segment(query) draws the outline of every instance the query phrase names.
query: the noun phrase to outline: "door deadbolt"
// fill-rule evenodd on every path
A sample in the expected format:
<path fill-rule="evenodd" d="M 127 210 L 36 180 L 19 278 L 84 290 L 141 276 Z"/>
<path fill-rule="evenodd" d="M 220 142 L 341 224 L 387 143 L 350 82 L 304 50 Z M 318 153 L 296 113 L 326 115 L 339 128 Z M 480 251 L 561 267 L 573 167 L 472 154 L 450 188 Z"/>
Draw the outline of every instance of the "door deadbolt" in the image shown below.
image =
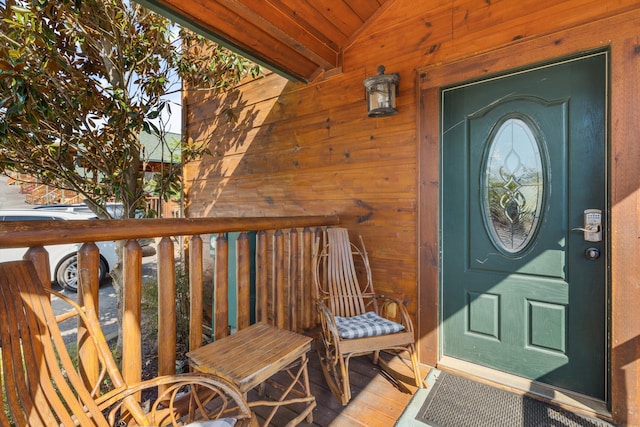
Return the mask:
<path fill-rule="evenodd" d="M 585 250 L 585 257 L 590 260 L 597 260 L 600 256 L 600 251 L 598 248 L 590 247 Z"/>

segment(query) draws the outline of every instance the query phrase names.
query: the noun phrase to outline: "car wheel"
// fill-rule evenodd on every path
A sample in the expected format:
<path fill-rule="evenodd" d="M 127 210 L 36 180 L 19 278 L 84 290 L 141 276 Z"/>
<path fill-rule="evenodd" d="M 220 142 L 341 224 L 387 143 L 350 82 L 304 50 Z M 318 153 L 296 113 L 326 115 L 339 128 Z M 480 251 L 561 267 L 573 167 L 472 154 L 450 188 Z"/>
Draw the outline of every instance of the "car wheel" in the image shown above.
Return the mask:
<path fill-rule="evenodd" d="M 78 289 L 78 269 L 77 256 L 74 255 L 67 258 L 61 262 L 56 271 L 56 280 L 59 285 L 65 289 L 76 293 Z M 107 274 L 107 267 L 104 260 L 100 259 L 99 268 L 99 281 L 101 282 Z"/>

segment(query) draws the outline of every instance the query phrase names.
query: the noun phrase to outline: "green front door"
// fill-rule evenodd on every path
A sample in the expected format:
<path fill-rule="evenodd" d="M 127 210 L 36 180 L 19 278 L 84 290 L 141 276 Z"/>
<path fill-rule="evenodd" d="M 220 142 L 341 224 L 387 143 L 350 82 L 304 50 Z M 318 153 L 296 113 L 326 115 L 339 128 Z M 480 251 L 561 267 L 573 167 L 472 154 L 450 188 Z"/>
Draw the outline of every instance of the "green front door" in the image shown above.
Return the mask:
<path fill-rule="evenodd" d="M 442 90 L 442 189 L 441 193 L 442 285 L 442 351 L 444 355 L 460 359 L 605 400 L 606 389 L 606 259 L 606 117 L 607 53 L 599 53 Z M 585 211 L 589 209 L 600 209 L 603 226 L 589 225 L 589 235 L 575 228 L 585 228 Z M 595 223 L 599 219 L 590 211 L 589 219 Z"/>

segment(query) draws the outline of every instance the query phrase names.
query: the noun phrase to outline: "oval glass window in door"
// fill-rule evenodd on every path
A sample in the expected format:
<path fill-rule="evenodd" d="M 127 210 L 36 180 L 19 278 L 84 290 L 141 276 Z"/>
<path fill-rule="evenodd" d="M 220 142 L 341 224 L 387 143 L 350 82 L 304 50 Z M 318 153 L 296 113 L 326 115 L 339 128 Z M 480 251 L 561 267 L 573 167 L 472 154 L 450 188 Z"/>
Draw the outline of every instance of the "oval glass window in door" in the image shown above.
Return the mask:
<path fill-rule="evenodd" d="M 498 250 L 507 255 L 517 254 L 525 250 L 534 237 L 540 221 L 544 197 L 544 168 L 541 142 L 535 136 L 537 132 L 521 118 L 508 117 L 501 120 L 490 136 L 485 153 L 482 189 L 481 197 L 485 223 L 492 241 Z"/>

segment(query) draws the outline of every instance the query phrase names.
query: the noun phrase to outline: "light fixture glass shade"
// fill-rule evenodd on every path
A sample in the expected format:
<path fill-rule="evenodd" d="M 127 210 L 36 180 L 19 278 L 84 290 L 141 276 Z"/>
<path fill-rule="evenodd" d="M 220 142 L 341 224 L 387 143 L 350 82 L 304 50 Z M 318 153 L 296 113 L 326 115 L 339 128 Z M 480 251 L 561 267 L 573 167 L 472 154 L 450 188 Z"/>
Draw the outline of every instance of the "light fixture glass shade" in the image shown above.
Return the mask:
<path fill-rule="evenodd" d="M 381 65 L 377 68 L 378 75 L 370 77 L 364 80 L 363 84 L 365 86 L 369 117 L 382 117 L 397 114 L 396 99 L 398 91 L 399 73 L 388 74 L 384 74 L 385 67 Z"/>

